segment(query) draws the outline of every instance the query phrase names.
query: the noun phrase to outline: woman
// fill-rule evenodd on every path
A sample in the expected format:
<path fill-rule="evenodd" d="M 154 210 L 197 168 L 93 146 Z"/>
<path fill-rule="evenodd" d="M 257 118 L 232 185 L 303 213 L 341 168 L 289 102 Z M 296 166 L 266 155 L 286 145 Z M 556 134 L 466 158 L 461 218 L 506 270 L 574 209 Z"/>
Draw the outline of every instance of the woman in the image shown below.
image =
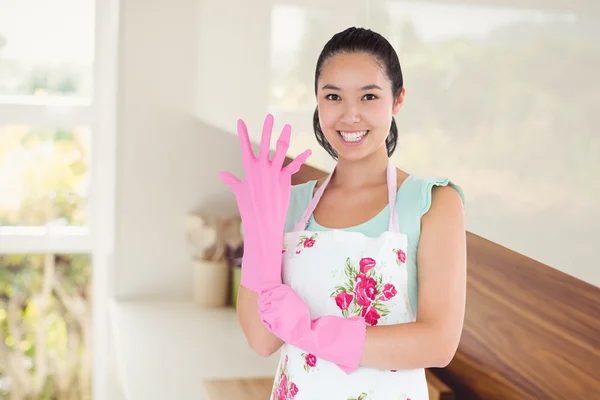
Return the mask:
<path fill-rule="evenodd" d="M 466 243 L 461 189 L 445 178 L 415 176 L 394 167 L 389 158 L 395 151 L 398 133 L 394 117 L 401 109 L 405 94 L 401 69 L 396 53 L 387 40 L 371 30 L 350 28 L 333 36 L 323 49 L 317 63 L 315 78 L 316 109 L 313 124 L 317 140 L 337 162 L 333 172 L 326 178 L 291 187 L 290 179 L 311 153 L 305 152 L 288 165 L 281 167 L 289 144 L 290 127 L 286 125 L 279 139 L 273 160 L 267 158 L 273 119 L 267 116 L 259 156 L 254 158 L 243 122 L 238 123 L 246 178 L 243 183 L 229 173 L 221 173 L 221 178 L 235 193 L 244 225 L 245 248 L 238 302 L 238 317 L 249 344 L 260 355 L 267 356 L 281 348 L 281 357 L 273 388 L 272 399 L 428 399 L 424 368 L 443 367 L 450 362 L 458 346 L 464 317 L 466 281 Z"/>

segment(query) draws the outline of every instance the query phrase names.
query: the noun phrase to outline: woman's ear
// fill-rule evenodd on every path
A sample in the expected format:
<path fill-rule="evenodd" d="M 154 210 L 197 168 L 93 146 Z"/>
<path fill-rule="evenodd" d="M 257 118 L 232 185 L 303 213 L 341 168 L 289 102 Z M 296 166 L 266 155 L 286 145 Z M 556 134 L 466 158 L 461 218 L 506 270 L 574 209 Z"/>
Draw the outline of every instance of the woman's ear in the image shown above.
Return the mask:
<path fill-rule="evenodd" d="M 402 107 L 404 100 L 405 92 L 405 88 L 403 87 L 399 96 L 395 99 L 393 107 L 393 115 L 397 115 Z"/>

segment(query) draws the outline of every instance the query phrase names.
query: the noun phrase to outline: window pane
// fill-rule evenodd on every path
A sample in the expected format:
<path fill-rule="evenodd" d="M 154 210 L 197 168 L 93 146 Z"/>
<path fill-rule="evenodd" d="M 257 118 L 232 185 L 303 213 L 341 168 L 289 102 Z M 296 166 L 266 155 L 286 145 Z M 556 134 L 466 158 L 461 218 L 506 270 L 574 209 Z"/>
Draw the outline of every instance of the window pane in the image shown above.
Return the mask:
<path fill-rule="evenodd" d="M 50 2 L 41 0 L 0 0 L 0 96 L 62 96 L 90 98 L 92 90 L 92 67 L 94 52 L 94 0 L 55 0 Z"/>
<path fill-rule="evenodd" d="M 28 226 L 52 223 L 64 225 L 87 225 L 86 202 L 89 190 L 90 166 L 90 136 L 88 128 L 80 127 L 70 130 L 52 130 L 34 129 L 21 125 L 0 126 L 0 203 L 0 225 L 23 225 Z"/>
<path fill-rule="evenodd" d="M 91 327 L 92 319 L 90 299 L 91 293 L 91 257 L 87 255 L 1 255 L 0 262 L 0 344 L 3 348 L 0 352 L 0 398 L 21 398 L 44 399 L 89 399 L 91 395 L 91 353 L 92 346 Z M 45 387 L 38 390 L 15 378 L 25 374 L 33 376 L 44 372 Z M 34 356 L 41 353 L 41 358 Z M 8 362 L 9 357 L 15 362 Z"/>

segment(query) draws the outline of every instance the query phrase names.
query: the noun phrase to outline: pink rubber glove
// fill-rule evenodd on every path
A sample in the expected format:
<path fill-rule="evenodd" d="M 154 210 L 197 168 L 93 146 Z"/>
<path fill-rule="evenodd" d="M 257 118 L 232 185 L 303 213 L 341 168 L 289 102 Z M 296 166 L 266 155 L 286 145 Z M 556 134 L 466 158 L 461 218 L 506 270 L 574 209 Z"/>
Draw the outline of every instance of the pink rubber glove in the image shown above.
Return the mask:
<path fill-rule="evenodd" d="M 267 114 L 263 127 L 259 156 L 255 158 L 251 145 L 245 121 L 239 120 L 237 125 L 245 177 L 243 182 L 229 172 L 220 171 L 219 176 L 224 183 L 229 186 L 235 195 L 242 222 L 244 237 L 244 251 L 242 261 L 241 285 L 257 293 L 265 285 L 281 283 L 282 248 L 286 217 L 291 193 L 291 176 L 299 170 L 301 166 L 311 154 L 310 150 L 305 151 L 284 168 L 283 165 L 290 143 L 291 128 L 289 124 L 285 125 L 277 142 L 275 155 L 269 161 L 269 154 L 273 122 L 273 115 Z"/>
<path fill-rule="evenodd" d="M 345 318 L 336 316 L 324 316 L 311 320 L 309 308 L 293 289 L 283 284 L 267 287 L 260 292 L 258 299 L 259 312 L 263 323 L 269 331 L 285 342 L 336 364 L 348 375 L 358 367 L 362 356 L 366 334 L 366 323 L 362 317 Z"/>

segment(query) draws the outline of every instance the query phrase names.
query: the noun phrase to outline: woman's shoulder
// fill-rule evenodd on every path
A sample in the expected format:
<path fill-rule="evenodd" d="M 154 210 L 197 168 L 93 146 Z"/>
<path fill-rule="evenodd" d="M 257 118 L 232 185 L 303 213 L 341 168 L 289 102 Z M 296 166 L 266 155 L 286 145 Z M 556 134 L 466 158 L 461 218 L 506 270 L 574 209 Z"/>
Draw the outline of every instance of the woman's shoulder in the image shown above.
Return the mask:
<path fill-rule="evenodd" d="M 419 218 L 429 211 L 436 188 L 448 188 L 440 190 L 443 192 L 450 191 L 454 191 L 458 194 L 464 206 L 465 199 L 463 190 L 461 186 L 449 178 L 444 176 L 432 175 L 423 175 L 407 174 L 403 181 L 397 194 L 397 203 L 401 205 L 397 207 L 398 213 L 402 210 L 410 210 L 417 213 Z"/>

